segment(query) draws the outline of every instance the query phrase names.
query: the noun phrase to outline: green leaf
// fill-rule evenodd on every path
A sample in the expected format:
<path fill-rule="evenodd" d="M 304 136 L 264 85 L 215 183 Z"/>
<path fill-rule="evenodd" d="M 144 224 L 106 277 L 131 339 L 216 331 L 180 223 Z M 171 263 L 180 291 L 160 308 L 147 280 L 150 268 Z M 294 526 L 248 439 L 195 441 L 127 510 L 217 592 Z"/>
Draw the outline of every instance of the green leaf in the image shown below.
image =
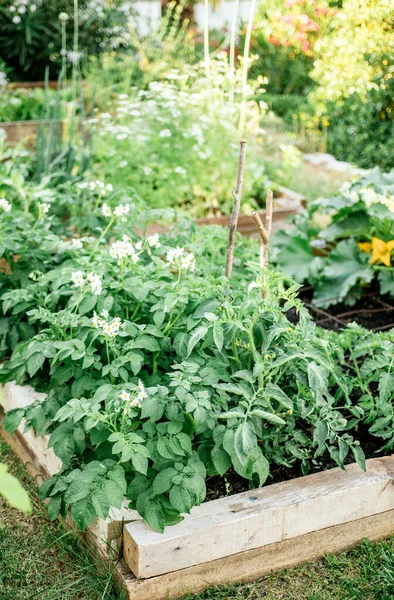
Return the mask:
<path fill-rule="evenodd" d="M 211 455 L 212 461 L 217 472 L 222 476 L 230 469 L 231 465 L 231 459 L 228 453 L 220 446 L 216 446 L 211 450 Z"/>
<path fill-rule="evenodd" d="M 115 481 L 111 480 L 106 480 L 103 485 L 103 490 L 107 496 L 110 504 L 116 508 L 120 509 L 124 498 L 124 493 L 121 487 Z"/>
<path fill-rule="evenodd" d="M 391 267 L 390 269 L 379 271 L 378 275 L 378 279 L 380 284 L 380 293 L 383 295 L 387 294 L 394 298 L 394 271 Z"/>
<path fill-rule="evenodd" d="M 28 372 L 30 377 L 33 377 L 42 366 L 44 364 L 45 360 L 45 356 L 41 353 L 35 353 L 28 358 L 27 363 L 27 370 Z"/>
<path fill-rule="evenodd" d="M 213 339 L 216 346 L 220 353 L 222 349 L 224 341 L 224 332 L 222 326 L 218 324 L 215 324 L 213 328 Z"/>
<path fill-rule="evenodd" d="M 293 402 L 278 385 L 274 384 L 268 384 L 264 390 L 264 395 L 279 402 L 281 405 L 290 410 L 293 409 Z"/>
<path fill-rule="evenodd" d="M 28 495 L 18 480 L 12 474 L 8 473 L 8 469 L 7 465 L 0 463 L 0 493 L 8 502 L 11 506 L 25 512 L 31 512 L 31 503 Z"/>
<path fill-rule="evenodd" d="M 166 521 L 162 506 L 158 501 L 150 501 L 145 511 L 144 516 L 145 521 L 156 531 L 160 533 L 164 533 L 164 528 L 166 524 Z"/>
<path fill-rule="evenodd" d="M 67 504 L 71 504 L 76 502 L 88 496 L 90 492 L 91 487 L 89 482 L 83 481 L 74 481 L 68 488 L 64 495 L 64 500 Z"/>
<path fill-rule="evenodd" d="M 279 251 L 276 259 L 279 265 L 285 273 L 293 278 L 299 283 L 303 283 L 304 280 L 308 280 L 313 271 L 314 266 L 316 262 L 317 257 L 313 255 L 310 245 L 308 240 L 298 236 L 295 236 L 290 238 L 286 245 Z"/>
<path fill-rule="evenodd" d="M 265 456 L 262 454 L 259 448 L 259 457 L 252 463 L 251 472 L 252 474 L 256 473 L 259 478 L 259 485 L 260 487 L 264 484 L 268 477 L 269 473 L 269 463 Z"/>
<path fill-rule="evenodd" d="M 193 504 L 189 491 L 180 485 L 174 485 L 170 491 L 169 498 L 172 505 L 179 513 L 189 513 L 191 508 Z"/>
<path fill-rule="evenodd" d="M 105 519 L 109 513 L 110 507 L 110 503 L 108 498 L 106 494 L 101 490 L 96 490 L 91 497 L 92 504 L 98 517 Z"/>
<path fill-rule="evenodd" d="M 235 432 L 234 443 L 234 447 L 236 455 L 240 462 L 244 465 L 246 464 L 248 457 L 251 451 L 256 447 L 257 443 L 257 438 L 253 427 L 250 422 L 244 422 L 238 426 Z"/>
<path fill-rule="evenodd" d="M 262 419 L 275 424 L 281 425 L 285 425 L 287 423 L 280 417 L 272 413 L 262 410 L 258 408 L 254 408 L 251 412 L 251 415 L 256 416 Z"/>
<path fill-rule="evenodd" d="M 394 392 L 394 374 L 386 371 L 387 372 L 381 372 L 379 379 L 379 396 L 381 401 L 384 402 L 391 399 Z"/>
<path fill-rule="evenodd" d="M 52 497 L 51 498 L 47 506 L 49 520 L 53 520 L 57 519 L 61 511 L 62 498 L 61 493 L 57 495 Z"/>
<path fill-rule="evenodd" d="M 90 312 L 95 308 L 97 301 L 97 295 L 87 294 L 82 300 L 79 305 L 78 307 L 78 311 L 81 316 Z"/>
<path fill-rule="evenodd" d="M 366 464 L 365 455 L 363 449 L 358 445 L 352 445 L 351 448 L 352 451 L 355 459 L 357 463 L 363 471 L 366 471 Z"/>
<path fill-rule="evenodd" d="M 319 421 L 316 426 L 314 431 L 313 438 L 314 444 L 320 447 L 324 444 L 328 437 L 329 430 L 326 421 Z"/>
<path fill-rule="evenodd" d="M 374 276 L 374 271 L 372 267 L 369 263 L 369 255 L 360 251 L 354 240 L 344 240 L 338 244 L 334 250 L 330 254 L 323 271 L 322 277 L 317 284 L 313 298 L 313 303 L 317 306 L 324 308 L 341 301 L 348 295 L 356 284 L 362 282 L 370 283 Z"/>
<path fill-rule="evenodd" d="M 178 473 L 176 469 L 172 467 L 165 469 L 158 473 L 154 479 L 152 487 L 154 495 L 160 495 L 166 493 L 172 486 L 172 480 L 174 476 Z"/>
<path fill-rule="evenodd" d="M 25 413 L 25 409 L 12 409 L 6 413 L 4 420 L 4 425 L 7 432 L 12 434 L 18 428 Z"/>
<path fill-rule="evenodd" d="M 86 530 L 87 528 L 92 522 L 96 516 L 96 512 L 94 506 L 89 498 L 85 498 L 72 505 L 71 512 L 71 517 L 75 522 L 82 530 Z"/>
<path fill-rule="evenodd" d="M 307 369 L 308 371 L 308 380 L 311 391 L 313 395 L 317 402 L 321 401 L 324 393 L 326 393 L 328 388 L 328 373 L 326 369 L 318 365 L 314 362 L 310 362 Z"/>
<path fill-rule="evenodd" d="M 196 319 L 201 319 L 204 317 L 205 313 L 214 313 L 216 308 L 218 307 L 220 303 L 217 299 L 218 298 L 212 298 L 210 299 L 204 300 L 197 308 L 194 313 L 193 317 Z"/>
<path fill-rule="evenodd" d="M 204 338 L 208 330 L 209 329 L 205 326 L 200 326 L 193 330 L 188 343 L 187 353 L 187 357 L 190 355 L 194 348 L 200 340 Z"/>

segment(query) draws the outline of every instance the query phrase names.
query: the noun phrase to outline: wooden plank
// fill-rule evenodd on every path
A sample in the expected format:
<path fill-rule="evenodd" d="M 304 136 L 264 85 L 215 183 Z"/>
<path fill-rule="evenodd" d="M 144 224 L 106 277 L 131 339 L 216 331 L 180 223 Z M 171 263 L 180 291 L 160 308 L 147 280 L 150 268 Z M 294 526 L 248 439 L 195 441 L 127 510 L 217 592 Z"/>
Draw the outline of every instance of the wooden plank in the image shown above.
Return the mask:
<path fill-rule="evenodd" d="M 394 456 L 367 460 L 367 474 L 355 463 L 348 466 L 345 472 L 339 468 L 280 483 L 206 503 L 193 509 L 180 524 L 167 528 L 163 534 L 155 532 L 141 520 L 125 526 L 124 553 L 125 561 L 137 578 L 146 578 L 182 569 L 267 545 L 394 509 L 393 479 L 394 475 Z"/>
<path fill-rule="evenodd" d="M 327 554 L 345 551 L 366 538 L 372 541 L 380 539 L 390 534 L 394 529 L 394 509 L 382 513 L 275 543 L 207 563 L 148 579 L 135 579 L 124 565 L 120 564 L 117 573 L 118 580 L 127 591 L 127 600 L 164 600 L 180 598 L 190 593 L 197 593 L 215 585 L 253 581 L 270 573 L 318 559 Z M 203 542 L 207 543 L 209 539 L 205 538 Z"/>

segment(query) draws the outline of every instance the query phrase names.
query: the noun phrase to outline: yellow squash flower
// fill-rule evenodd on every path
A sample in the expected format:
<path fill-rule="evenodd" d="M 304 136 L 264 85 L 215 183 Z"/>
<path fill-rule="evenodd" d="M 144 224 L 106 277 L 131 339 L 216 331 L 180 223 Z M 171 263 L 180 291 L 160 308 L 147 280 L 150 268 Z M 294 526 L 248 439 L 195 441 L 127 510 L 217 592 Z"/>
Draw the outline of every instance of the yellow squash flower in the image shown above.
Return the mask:
<path fill-rule="evenodd" d="M 391 251 L 394 250 L 394 240 L 386 242 L 376 237 L 372 237 L 372 242 L 366 242 L 358 243 L 358 247 L 364 252 L 372 252 L 370 263 L 372 265 L 379 261 L 381 261 L 385 266 L 390 267 L 391 265 Z"/>

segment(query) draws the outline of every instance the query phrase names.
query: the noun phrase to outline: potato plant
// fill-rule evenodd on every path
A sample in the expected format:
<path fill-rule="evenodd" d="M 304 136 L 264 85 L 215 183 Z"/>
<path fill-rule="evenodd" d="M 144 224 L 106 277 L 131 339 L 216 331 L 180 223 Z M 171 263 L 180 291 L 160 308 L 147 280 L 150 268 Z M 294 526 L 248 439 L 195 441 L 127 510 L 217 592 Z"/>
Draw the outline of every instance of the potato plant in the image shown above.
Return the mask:
<path fill-rule="evenodd" d="M 208 228 L 182 238 L 181 234 L 140 238 L 122 233 L 134 220 L 129 204 L 103 205 L 98 217 L 102 224 L 102 235 L 64 240 L 51 232 L 51 214 L 40 211 L 34 224 L 23 232 L 28 238 L 15 263 L 24 275 L 16 281 L 9 256 L 11 273 L 5 280 L 12 288 L 2 294 L 2 306 L 5 324 L 23 310 L 37 333 L 19 341 L 1 371 L 0 381 L 29 382 L 48 393 L 46 400 L 7 413 L 6 428 L 12 433 L 22 420 L 39 434 L 50 433 L 50 445 L 63 463 L 62 471 L 43 484 L 41 495 L 50 498 L 49 511 L 52 519 L 70 509 L 74 520 L 84 529 L 97 516 L 106 517 L 111 505 L 119 508 L 125 496 L 152 527 L 160 532 L 205 499 L 207 475 L 225 475 L 231 468 L 254 485 L 263 485 L 270 473 L 270 465 L 290 466 L 300 461 L 304 472 L 325 452 L 342 467 L 349 451 L 364 469 L 364 454 L 353 431 L 365 415 L 353 411 L 358 399 L 349 395 L 349 379 L 337 362 L 336 340 L 328 340 L 318 332 L 296 294 L 298 287 L 288 277 L 259 267 L 251 260 L 247 244 L 233 280 L 227 280 L 211 262 L 212 253 L 227 233 Z M 21 227 L 9 206 L 1 215 L 3 228 Z M 286 312 L 293 307 L 299 315 L 297 324 L 290 323 Z"/>

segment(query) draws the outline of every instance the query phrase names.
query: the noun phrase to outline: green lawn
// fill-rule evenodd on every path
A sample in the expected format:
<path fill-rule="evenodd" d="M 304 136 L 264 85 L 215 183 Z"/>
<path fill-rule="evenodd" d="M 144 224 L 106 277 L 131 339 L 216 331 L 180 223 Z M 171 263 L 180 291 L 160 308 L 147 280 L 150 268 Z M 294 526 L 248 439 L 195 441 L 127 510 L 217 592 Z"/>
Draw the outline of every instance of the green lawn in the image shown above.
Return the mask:
<path fill-rule="evenodd" d="M 9 508 L 0 500 L 0 600 L 125 600 L 113 587 L 111 573 L 98 575 L 92 558 L 81 540 L 64 531 L 60 523 L 50 523 L 47 518 L 45 506 L 37 497 L 34 481 L 25 472 L 21 464 L 4 443 L 0 441 L 0 461 L 7 463 L 14 474 L 22 480 L 33 500 L 33 513 L 27 516 Z M 339 556 L 329 556 L 321 561 L 275 574 L 253 583 L 235 586 L 224 586 L 212 589 L 200 595 L 188 596 L 188 600 L 379 600 L 392 600 L 394 596 L 394 535 L 390 540 L 374 543 L 365 542 L 355 549 Z"/>

